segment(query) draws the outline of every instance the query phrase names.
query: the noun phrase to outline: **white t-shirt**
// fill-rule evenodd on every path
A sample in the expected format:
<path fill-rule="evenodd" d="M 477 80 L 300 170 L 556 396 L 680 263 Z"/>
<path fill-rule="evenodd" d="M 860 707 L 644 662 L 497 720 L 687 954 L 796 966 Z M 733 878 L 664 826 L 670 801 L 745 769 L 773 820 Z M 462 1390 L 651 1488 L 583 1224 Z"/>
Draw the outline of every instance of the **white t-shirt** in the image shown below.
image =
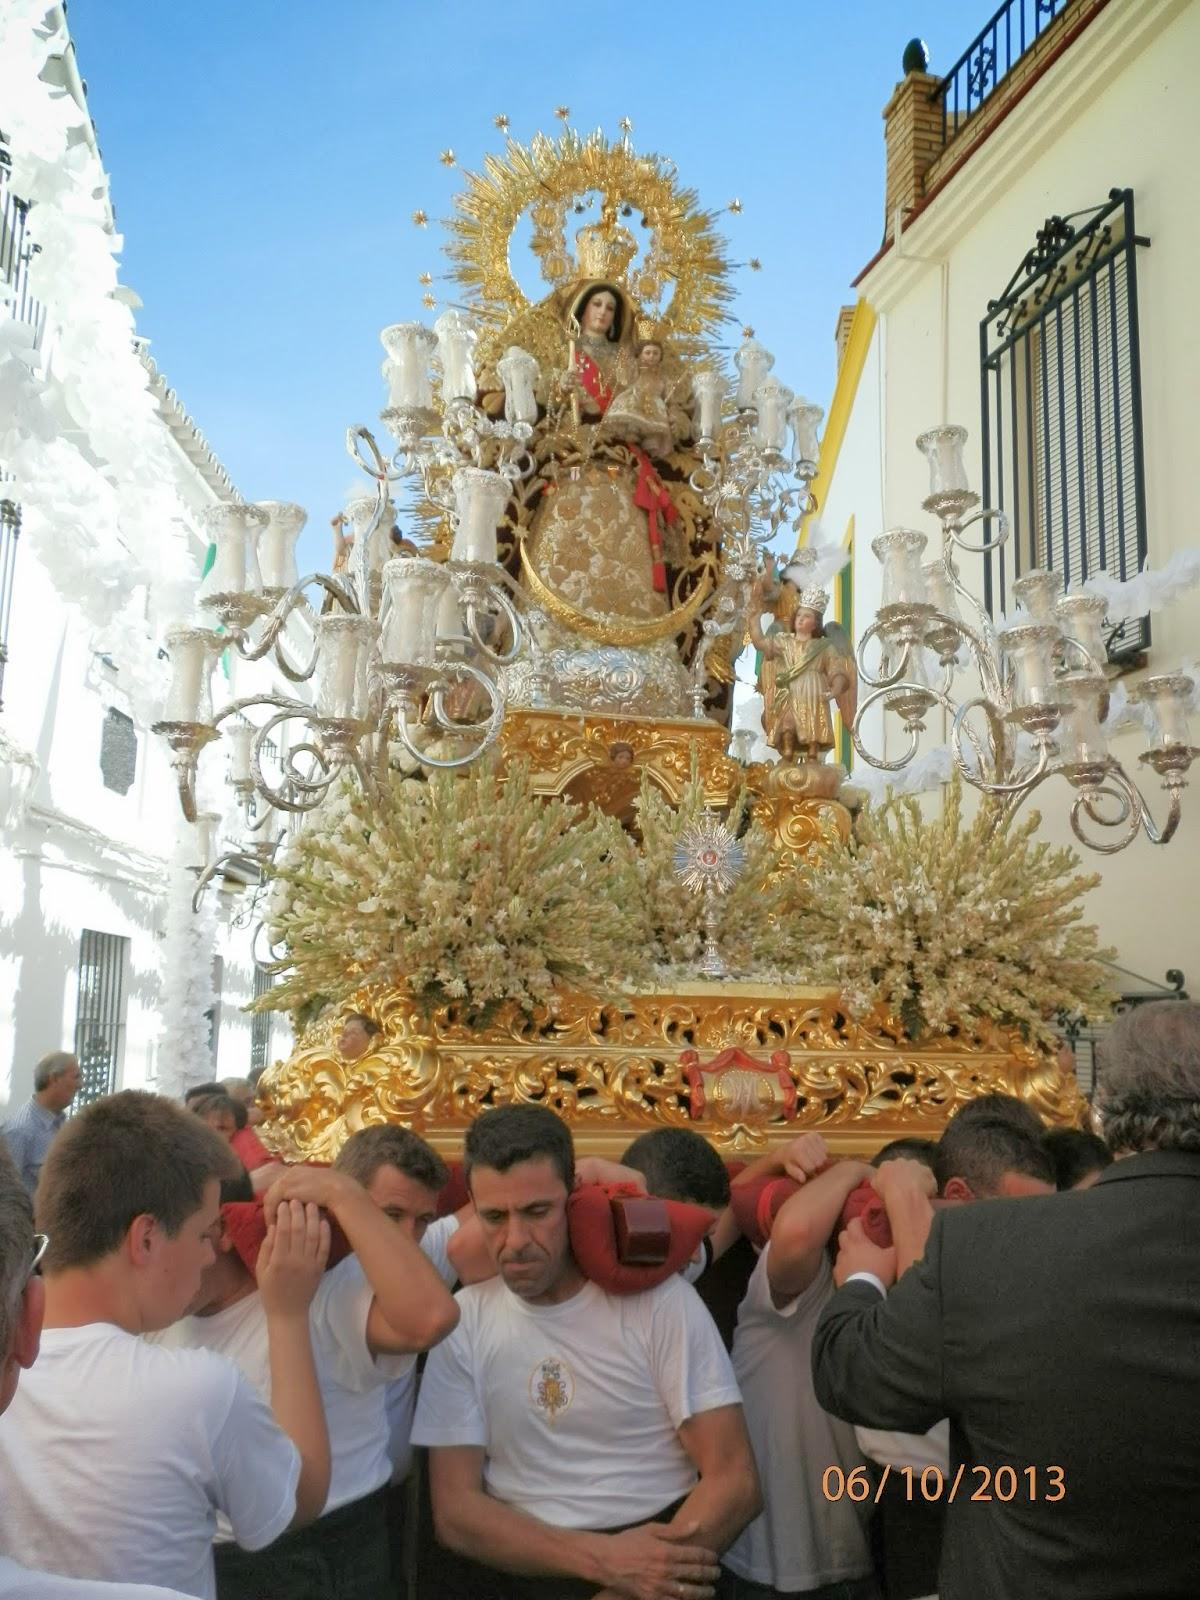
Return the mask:
<path fill-rule="evenodd" d="M 233 1363 L 208 1352 L 164 1349 L 106 1323 L 44 1330 L 38 1362 L 24 1375 L 0 1429 L 0 1547 L 25 1563 L 69 1576 L 160 1584 L 206 1600 L 216 1596 L 211 1548 L 218 1510 L 231 1519 L 237 1541 L 250 1551 L 264 1548 L 286 1530 L 294 1515 L 300 1464 L 296 1449 Z"/>
<path fill-rule="evenodd" d="M 141 1585 L 65 1578 L 60 1575 L 34 1571 L 20 1566 L 0 1556 L 0 1600 L 186 1600 L 179 1591 Z"/>
<path fill-rule="evenodd" d="M 909 1469 L 918 1474 L 929 1466 L 937 1468 L 945 1480 L 950 1478 L 949 1420 L 945 1419 L 924 1434 L 916 1435 L 859 1427 L 854 1428 L 857 1443 L 864 1455 L 877 1464 Z"/>
<path fill-rule="evenodd" d="M 374 1294 L 356 1257 L 351 1255 L 325 1274 L 312 1300 L 310 1319 L 314 1359 L 328 1427 L 332 1465 L 330 1488 L 323 1515 L 364 1497 L 384 1485 L 391 1476 L 384 1386 L 414 1369 L 414 1353 L 372 1357 L 366 1338 L 367 1319 Z M 267 1317 L 257 1290 L 213 1315 L 186 1317 L 154 1338 L 170 1348 L 202 1348 L 220 1353 L 235 1364 L 269 1405 L 270 1375 Z M 218 1536 L 227 1539 L 232 1535 L 223 1523 Z"/>
<path fill-rule="evenodd" d="M 456 1330 L 430 1354 L 421 1387 L 412 1439 L 426 1446 L 479 1446 L 485 1448 L 484 1483 L 489 1494 L 555 1526 L 601 1530 L 646 1520 L 690 1492 L 698 1476 L 677 1435 L 680 1425 L 694 1415 L 741 1402 L 730 1363 L 712 1319 L 693 1289 L 675 1275 L 657 1288 L 630 1295 L 611 1295 L 589 1281 L 570 1299 L 557 1305 L 530 1305 L 511 1292 L 500 1277 L 459 1291 L 461 1319 Z"/>
<path fill-rule="evenodd" d="M 869 1575 L 873 1567 L 865 1530 L 871 1506 L 857 1507 L 846 1497 L 826 1498 L 821 1480 L 828 1467 L 847 1473 L 865 1464 L 851 1426 L 827 1414 L 816 1401 L 811 1374 L 811 1347 L 817 1319 L 833 1291 L 831 1268 L 824 1256 L 817 1276 L 805 1292 L 779 1310 L 773 1303 L 768 1278 L 769 1244 L 761 1253 L 739 1310 L 733 1348 L 733 1366 L 743 1393 L 747 1425 L 759 1470 L 765 1509 L 741 1534 L 722 1559 L 732 1572 L 748 1581 L 785 1591 L 804 1591 Z"/>
<path fill-rule="evenodd" d="M 402 1378 L 388 1385 L 384 1395 L 389 1434 L 389 1455 L 392 1465 L 392 1483 L 400 1483 L 409 1475 L 412 1459 L 412 1444 L 411 1435 L 417 1395 L 417 1371 L 415 1363 Z M 429 1224 L 421 1240 L 420 1247 L 450 1289 L 457 1280 L 457 1271 L 449 1260 L 448 1247 L 449 1241 L 460 1225 L 457 1215 L 452 1213 Z"/>

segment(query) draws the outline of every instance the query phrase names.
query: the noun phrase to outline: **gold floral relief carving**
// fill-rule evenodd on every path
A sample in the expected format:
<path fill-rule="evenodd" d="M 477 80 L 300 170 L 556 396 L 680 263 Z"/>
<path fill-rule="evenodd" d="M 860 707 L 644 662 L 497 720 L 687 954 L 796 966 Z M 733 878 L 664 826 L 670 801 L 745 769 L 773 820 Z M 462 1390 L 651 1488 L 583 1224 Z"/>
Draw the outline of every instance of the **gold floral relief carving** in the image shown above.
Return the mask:
<path fill-rule="evenodd" d="M 403 991 L 361 992 L 344 1008 L 373 1014 L 384 1028 L 377 1047 L 356 1063 L 342 1062 L 335 1050 L 340 1018 L 328 1019 L 309 1032 L 297 1052 L 263 1079 L 268 1108 L 267 1144 L 286 1156 L 329 1161 L 352 1131 L 388 1120 L 412 1127 L 452 1154 L 459 1149 L 465 1127 L 481 1109 L 513 1101 L 546 1104 L 571 1123 L 581 1149 L 616 1154 L 637 1130 L 660 1125 L 693 1127 L 725 1152 L 753 1152 L 805 1129 L 818 1129 L 838 1151 L 868 1152 L 905 1132 L 936 1136 L 956 1105 L 988 1091 L 1017 1094 L 1050 1123 L 1078 1124 L 1086 1108 L 1076 1086 L 1051 1059 L 1029 1050 L 1018 1037 L 985 1020 L 955 1035 L 910 1042 L 895 1019 L 879 1013 L 857 1021 L 843 1014 L 837 995 L 827 990 L 773 990 L 759 984 L 697 984 L 672 995 L 625 995 L 605 1000 L 565 993 L 556 1013 L 529 1016 L 507 1006 L 483 1023 L 452 1006 L 425 1016 Z M 776 1099 L 711 1108 L 693 1121 L 680 1056 L 689 1047 L 711 1056 L 733 1044 L 756 1056 L 785 1050 L 798 1099 L 794 1118 L 786 1119 Z"/>

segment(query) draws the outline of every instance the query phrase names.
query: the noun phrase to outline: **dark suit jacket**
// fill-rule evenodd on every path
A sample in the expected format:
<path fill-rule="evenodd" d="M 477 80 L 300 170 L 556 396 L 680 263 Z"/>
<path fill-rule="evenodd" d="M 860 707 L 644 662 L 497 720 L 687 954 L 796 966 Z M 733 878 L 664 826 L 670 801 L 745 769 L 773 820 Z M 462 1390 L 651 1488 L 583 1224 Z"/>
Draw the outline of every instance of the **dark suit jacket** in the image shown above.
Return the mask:
<path fill-rule="evenodd" d="M 1200 1154 L 1150 1152 L 1119 1161 L 1090 1190 L 1043 1197 L 983 1201 L 938 1212 L 924 1256 L 883 1299 L 863 1281 L 842 1287 L 827 1305 L 814 1335 L 813 1370 L 817 1398 L 830 1413 L 859 1424 L 918 1433 L 947 1415 L 951 1421 L 951 1474 L 965 1464 L 957 1496 L 948 1510 L 940 1580 L 941 1600 L 1196 1600 L 1200 1593 Z M 1006 1464 L 1016 1469 L 1017 1494 L 1006 1504 L 996 1498 L 995 1470 Z M 1061 1467 L 1066 1493 L 1055 1501 L 1050 1466 Z M 1036 1467 L 1036 1499 L 1031 1501 L 1028 1468 Z"/>

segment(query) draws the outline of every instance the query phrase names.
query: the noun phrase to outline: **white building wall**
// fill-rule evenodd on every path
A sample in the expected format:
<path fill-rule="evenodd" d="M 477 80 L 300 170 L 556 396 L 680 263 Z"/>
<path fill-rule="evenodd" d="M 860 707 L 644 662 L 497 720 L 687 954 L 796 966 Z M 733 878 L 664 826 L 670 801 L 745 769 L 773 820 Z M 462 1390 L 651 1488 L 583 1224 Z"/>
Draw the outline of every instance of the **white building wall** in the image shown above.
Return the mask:
<path fill-rule="evenodd" d="M 856 524 L 855 615 L 861 633 L 878 602 L 878 570 L 869 539 L 886 526 L 917 526 L 930 534 L 930 556 L 937 551 L 937 523 L 920 509 L 929 486 L 926 462 L 913 445 L 919 431 L 943 421 L 962 422 L 970 432 L 967 461 L 976 487 L 981 486 L 979 326 L 990 300 L 1000 295 L 1046 217 L 1097 207 L 1114 187 L 1134 189 L 1137 231 L 1153 242 L 1136 257 L 1150 566 L 1159 568 L 1174 551 L 1198 545 L 1193 461 L 1200 424 L 1200 326 L 1191 311 L 1200 239 L 1200 187 L 1195 152 L 1200 146 L 1200 4 L 1195 0 L 1112 0 L 859 282 L 858 288 L 878 314 L 878 360 L 864 368 L 823 516 L 838 532 L 852 514 Z M 1156 979 L 1170 966 L 1183 967 L 1193 986 L 1200 984 L 1200 937 L 1193 909 L 1200 894 L 1200 807 L 1195 784 L 1185 795 L 1185 819 L 1174 845 L 1157 849 L 1144 839 L 1110 858 L 1083 851 L 1086 866 L 1104 874 L 1087 907 L 1123 966 Z M 1195 592 L 1154 616 L 1149 671 L 1163 672 L 1200 655 L 1200 596 Z M 1047 840 L 1073 843 L 1067 819 L 1072 792 L 1063 780 L 1051 780 L 1035 796 Z M 1113 751 L 1139 780 L 1143 734 L 1126 732 L 1114 736 Z M 880 409 L 884 418 L 874 469 L 861 459 Z M 965 556 L 959 563 L 968 586 L 981 595 L 980 561 Z M 1144 790 L 1160 820 L 1166 801 L 1151 773 Z M 944 742 L 945 720 L 931 716 L 928 742 Z"/>

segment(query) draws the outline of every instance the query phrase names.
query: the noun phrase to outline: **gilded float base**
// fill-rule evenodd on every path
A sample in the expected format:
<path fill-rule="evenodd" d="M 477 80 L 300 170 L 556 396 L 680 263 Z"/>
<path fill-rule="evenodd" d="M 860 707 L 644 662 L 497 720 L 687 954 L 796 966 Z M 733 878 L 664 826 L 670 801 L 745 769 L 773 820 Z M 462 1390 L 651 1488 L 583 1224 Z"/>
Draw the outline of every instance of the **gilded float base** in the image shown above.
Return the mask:
<path fill-rule="evenodd" d="M 365 1126 L 389 1121 L 413 1128 L 447 1155 L 458 1155 L 466 1127 L 480 1110 L 508 1102 L 545 1103 L 570 1122 L 580 1153 L 618 1155 L 637 1133 L 656 1126 L 690 1127 L 728 1154 L 753 1154 L 811 1128 L 821 1132 L 836 1153 L 867 1155 L 901 1134 L 937 1137 L 956 1105 L 987 1092 L 1017 1094 L 1052 1123 L 1078 1124 L 1086 1108 L 1076 1085 L 1049 1057 L 1031 1052 L 1017 1036 L 984 1022 L 965 1033 L 913 1043 L 889 1017 L 850 1021 L 827 989 L 785 989 L 746 982 L 681 985 L 673 993 L 594 997 L 565 993 L 555 1015 L 530 1019 L 509 1006 L 482 1024 L 451 1005 L 426 1016 L 404 991 L 361 992 L 342 1011 L 365 1010 L 383 1025 L 376 1048 L 355 1063 L 343 1061 L 335 1049 L 341 1018 L 328 1018 L 312 1028 L 290 1060 L 277 1065 L 262 1081 L 270 1119 L 263 1133 L 268 1144 L 290 1158 L 330 1161 L 350 1134 Z M 720 1058 L 733 1047 L 742 1053 L 722 1065 Z M 704 1092 L 697 1092 L 697 1072 L 706 1072 Z"/>

